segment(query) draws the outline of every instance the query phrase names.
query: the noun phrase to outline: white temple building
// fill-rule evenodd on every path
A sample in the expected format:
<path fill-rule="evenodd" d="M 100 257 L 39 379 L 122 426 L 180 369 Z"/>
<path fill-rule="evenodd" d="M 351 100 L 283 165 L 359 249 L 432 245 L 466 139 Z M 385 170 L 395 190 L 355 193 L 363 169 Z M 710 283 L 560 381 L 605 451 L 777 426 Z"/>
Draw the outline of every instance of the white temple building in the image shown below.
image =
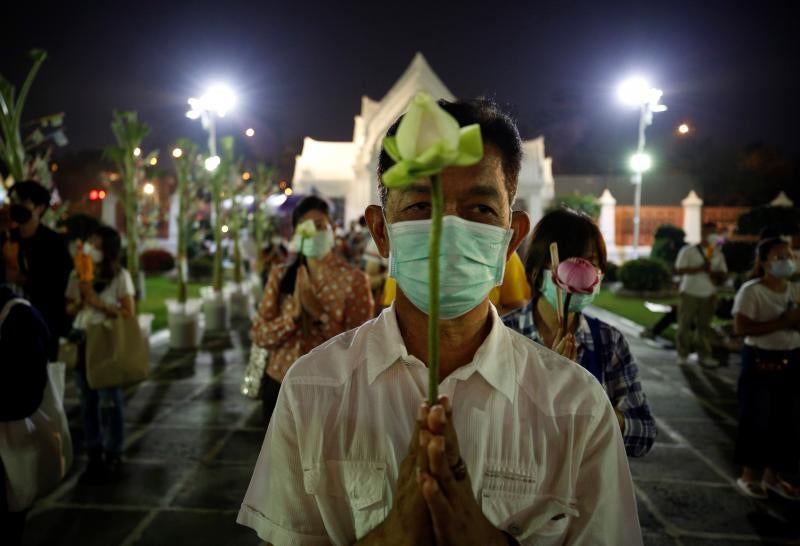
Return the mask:
<path fill-rule="evenodd" d="M 354 118 L 353 142 L 322 142 L 306 136 L 301 154 L 296 159 L 293 181 L 294 190 L 303 194 L 316 192 L 332 200 L 342 207 L 345 224 L 360 217 L 368 204 L 378 204 L 376 168 L 383 137 L 390 126 L 404 111 L 413 96 L 423 90 L 438 99 L 455 100 L 454 96 L 434 72 L 422 54 L 418 52 L 408 68 L 381 100 L 376 101 L 366 96 L 362 97 L 361 113 Z M 524 157 L 519 182 L 515 209 L 528 211 L 534 223 L 540 219 L 544 209 L 553 197 L 553 179 L 550 158 L 545 156 L 543 137 L 523 142 Z"/>

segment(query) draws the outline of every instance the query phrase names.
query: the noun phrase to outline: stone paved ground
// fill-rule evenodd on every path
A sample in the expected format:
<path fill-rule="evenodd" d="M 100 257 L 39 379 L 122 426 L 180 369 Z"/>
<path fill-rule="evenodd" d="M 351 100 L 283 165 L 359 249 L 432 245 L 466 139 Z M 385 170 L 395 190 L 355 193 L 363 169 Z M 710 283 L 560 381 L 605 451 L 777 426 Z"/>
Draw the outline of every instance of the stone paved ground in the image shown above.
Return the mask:
<path fill-rule="evenodd" d="M 263 544 L 251 530 L 235 525 L 235 518 L 263 438 L 259 404 L 240 396 L 238 389 L 243 369 L 243 331 L 235 331 L 229 336 L 209 339 L 198 353 L 173 354 L 166 349 L 163 334 L 154 342 L 152 353 L 154 372 L 148 381 L 126 392 L 127 445 L 123 481 L 112 486 L 86 486 L 77 483 L 78 473 L 85 463 L 81 446 L 81 424 L 76 391 L 69 387 L 67 401 L 78 458 L 68 478 L 57 491 L 39 503 L 28 518 L 25 545 L 133 546 L 180 544 L 219 546 Z M 642 380 L 661 429 L 654 449 L 645 458 L 631 461 L 645 541 L 647 545 L 800 544 L 800 505 L 774 499 L 761 503 L 737 494 L 733 482 L 737 470 L 732 461 L 736 419 L 735 384 L 738 367 L 735 362 L 717 371 L 705 371 L 696 365 L 676 366 L 674 354 L 655 343 L 638 340 L 636 326 L 611 316 L 628 336 L 639 361 Z"/>

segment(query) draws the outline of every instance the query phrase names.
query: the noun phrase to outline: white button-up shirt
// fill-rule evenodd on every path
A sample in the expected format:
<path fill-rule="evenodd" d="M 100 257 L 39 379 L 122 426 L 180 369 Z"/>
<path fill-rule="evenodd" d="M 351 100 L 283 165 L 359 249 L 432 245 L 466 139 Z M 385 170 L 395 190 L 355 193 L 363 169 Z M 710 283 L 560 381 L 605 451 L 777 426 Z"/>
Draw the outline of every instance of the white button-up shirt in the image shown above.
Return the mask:
<path fill-rule="evenodd" d="M 499 528 L 515 536 L 521 544 L 588 544 L 637 545 L 642 543 L 633 485 L 617 421 L 602 387 L 586 370 L 503 326 L 495 310 L 491 306 L 492 329 L 469 364 L 457 369 L 441 382 L 439 390 L 452 400 L 454 424 L 475 496 L 486 517 Z M 395 499 L 400 463 L 406 456 L 418 408 L 427 390 L 427 368 L 421 361 L 407 353 L 392 306 L 376 319 L 332 339 L 298 360 L 287 373 L 237 522 L 255 529 L 262 539 L 273 544 L 344 545 L 353 543 L 384 521 Z"/>

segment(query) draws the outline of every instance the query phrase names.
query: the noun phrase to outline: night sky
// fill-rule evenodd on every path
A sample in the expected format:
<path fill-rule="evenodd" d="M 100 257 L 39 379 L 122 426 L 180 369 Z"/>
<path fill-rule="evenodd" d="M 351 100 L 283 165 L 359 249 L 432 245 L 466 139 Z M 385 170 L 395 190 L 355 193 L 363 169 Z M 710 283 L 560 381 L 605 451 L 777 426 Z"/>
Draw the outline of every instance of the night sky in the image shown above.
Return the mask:
<path fill-rule="evenodd" d="M 46 3 L 17 1 L 5 20 L 0 41 L 0 73 L 19 85 L 29 64 L 23 53 L 35 45 L 50 52 L 30 97 L 25 118 L 64 110 L 71 151 L 102 147 L 113 142 L 109 126 L 112 109 L 134 109 L 154 128 L 145 148 L 166 148 L 180 135 L 204 139 L 199 123 L 184 118 L 187 96 L 197 95 L 206 83 L 222 79 L 238 90 L 242 104 L 222 125 L 221 134 L 255 126 L 258 135 L 250 145 L 267 158 L 280 146 L 297 145 L 301 137 L 349 141 L 362 94 L 380 100 L 419 50 L 456 97 L 487 95 L 506 105 L 517 118 L 523 138 L 543 134 L 558 171 L 560 160 L 583 153 L 605 156 L 609 170 L 621 165 L 620 150 L 635 146 L 637 114 L 617 104 L 614 93 L 615 84 L 631 72 L 642 72 L 661 88 L 670 111 L 659 115 L 647 134 L 654 147 L 669 143 L 679 122 L 687 121 L 698 128 L 694 137 L 736 148 L 762 140 L 795 156 L 800 148 L 797 107 L 800 90 L 798 71 L 800 24 L 790 2 L 752 2 L 737 8 L 730 2 L 639 2 L 608 7 L 611 2 L 505 3 L 496 1 L 448 6 L 398 1 L 352 3 L 326 2 L 177 3 L 171 2 Z"/>

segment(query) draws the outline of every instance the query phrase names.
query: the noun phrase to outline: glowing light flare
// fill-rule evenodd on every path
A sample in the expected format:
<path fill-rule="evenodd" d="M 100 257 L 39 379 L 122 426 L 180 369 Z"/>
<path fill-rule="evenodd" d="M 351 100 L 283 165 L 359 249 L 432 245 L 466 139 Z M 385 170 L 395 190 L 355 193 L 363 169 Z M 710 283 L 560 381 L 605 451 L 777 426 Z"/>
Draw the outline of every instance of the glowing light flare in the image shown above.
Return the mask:
<path fill-rule="evenodd" d="M 89 199 L 90 201 L 94 201 L 98 200 L 99 196 L 99 194 L 98 190 L 94 189 L 89 191 Z"/>
<path fill-rule="evenodd" d="M 141 148 L 140 147 L 136 147 L 135 149 L 134 147 L 133 153 L 134 157 L 140 157 L 142 152 Z"/>
<path fill-rule="evenodd" d="M 157 165 L 158 161 L 157 157 L 152 157 L 149 162 L 150 165 L 153 166 Z"/>
<path fill-rule="evenodd" d="M 106 191 L 102 190 L 99 190 L 98 193 L 98 198 L 101 200 L 105 199 L 107 195 Z"/>
<path fill-rule="evenodd" d="M 229 226 L 225 225 L 224 224 L 221 228 L 222 233 L 228 233 L 229 229 Z"/>
<path fill-rule="evenodd" d="M 207 158 L 204 162 L 204 166 L 207 171 L 211 172 L 215 171 L 221 162 L 221 158 L 215 155 Z"/>
<path fill-rule="evenodd" d="M 688 124 L 684 123 L 677 128 L 678 133 L 682 135 L 687 135 L 691 130 L 690 126 Z"/>
<path fill-rule="evenodd" d="M 252 176 L 250 172 L 246 171 L 242 174 L 242 178 L 244 181 L 248 181 L 250 180 Z"/>
<path fill-rule="evenodd" d="M 284 191 L 285 195 L 287 196 L 291 196 L 293 193 L 293 189 L 291 188 L 286 188 Z"/>
<path fill-rule="evenodd" d="M 642 173 L 648 171 L 652 166 L 652 159 L 650 155 L 646 153 L 642 152 L 640 153 L 636 153 L 631 156 L 629 164 L 631 169 L 636 173 Z"/>
<path fill-rule="evenodd" d="M 151 182 L 150 184 L 149 182 L 144 184 L 143 189 L 143 193 L 147 195 L 153 195 L 155 191 L 155 187 Z"/>
<path fill-rule="evenodd" d="M 245 130 L 245 135 L 248 137 L 252 137 L 255 135 L 255 131 L 254 128 L 249 128 Z"/>
<path fill-rule="evenodd" d="M 182 149 L 180 148 L 174 148 L 172 151 L 172 156 L 177 159 L 181 157 L 182 157 L 183 153 Z"/>

